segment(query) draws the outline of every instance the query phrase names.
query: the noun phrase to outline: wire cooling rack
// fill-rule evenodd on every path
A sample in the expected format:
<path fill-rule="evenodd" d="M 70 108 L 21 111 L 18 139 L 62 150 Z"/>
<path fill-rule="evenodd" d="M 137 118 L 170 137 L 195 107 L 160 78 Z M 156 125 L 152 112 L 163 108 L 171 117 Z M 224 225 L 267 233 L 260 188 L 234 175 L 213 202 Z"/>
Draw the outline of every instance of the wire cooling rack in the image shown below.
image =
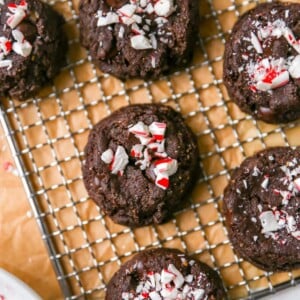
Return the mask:
<path fill-rule="evenodd" d="M 90 298 L 104 299 L 106 283 L 120 265 L 138 251 L 151 247 L 176 247 L 196 256 L 217 270 L 223 280 L 229 298 L 256 298 L 296 284 L 300 279 L 300 272 L 268 273 L 257 269 L 235 255 L 229 242 L 221 211 L 223 189 L 227 183 L 232 169 L 240 164 L 243 159 L 258 150 L 275 145 L 299 146 L 300 123 L 291 123 L 285 126 L 273 126 L 258 122 L 240 112 L 228 97 L 222 81 L 222 56 L 226 37 L 239 15 L 260 1 L 222 0 L 199 0 L 201 19 L 193 64 L 184 70 L 154 82 L 132 80 L 124 83 L 97 70 L 84 49 L 80 47 L 78 37 L 77 1 L 61 1 L 48 2 L 64 15 L 67 21 L 66 28 L 70 41 L 69 64 L 55 80 L 53 86 L 43 89 L 38 97 L 23 103 L 7 99 L 2 100 L 0 118 L 25 190 L 47 248 L 65 298 L 69 299 Z M 83 186 L 80 165 L 83 158 L 83 150 L 89 131 L 95 123 L 121 106 L 144 102 L 162 103 L 173 107 L 182 114 L 197 136 L 201 158 L 200 166 L 204 175 L 198 182 L 192 194 L 188 207 L 176 213 L 173 220 L 166 224 L 141 228 L 133 230 L 114 224 L 108 217 L 104 216 L 88 197 Z"/>

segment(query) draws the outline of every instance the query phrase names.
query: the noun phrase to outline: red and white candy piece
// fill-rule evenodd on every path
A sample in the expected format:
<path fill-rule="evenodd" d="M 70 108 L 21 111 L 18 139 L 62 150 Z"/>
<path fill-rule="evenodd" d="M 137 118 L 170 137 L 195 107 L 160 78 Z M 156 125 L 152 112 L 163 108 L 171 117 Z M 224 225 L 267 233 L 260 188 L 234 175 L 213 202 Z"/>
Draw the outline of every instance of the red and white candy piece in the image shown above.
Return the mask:
<path fill-rule="evenodd" d="M 5 37 L 0 37 L 0 52 L 2 51 L 4 55 L 7 55 L 12 49 L 12 42 L 8 39 Z"/>
<path fill-rule="evenodd" d="M 133 146 L 130 153 L 130 156 L 137 158 L 142 158 L 143 156 L 143 149 L 145 147 L 141 144 L 137 144 Z"/>
<path fill-rule="evenodd" d="M 9 27 L 13 29 L 20 24 L 25 17 L 26 17 L 27 13 L 28 6 L 26 1 L 21 1 L 19 5 L 12 3 L 8 4 L 8 8 L 11 13 L 8 18 L 6 22 L 6 23 Z"/>
<path fill-rule="evenodd" d="M 150 124 L 149 129 L 153 137 L 158 141 L 162 141 L 164 138 L 165 133 L 166 129 L 166 123 L 156 122 L 154 122 Z"/>
<path fill-rule="evenodd" d="M 269 178 L 270 177 L 266 176 L 265 177 L 262 183 L 261 182 L 261 187 L 266 190 L 268 187 L 269 182 Z"/>
<path fill-rule="evenodd" d="M 167 176 L 171 176 L 177 172 L 178 166 L 177 160 L 169 157 L 166 157 L 168 158 L 158 160 L 154 163 L 155 167 L 154 171 L 158 174 L 159 173 L 163 173 L 167 175 Z"/>
<path fill-rule="evenodd" d="M 12 33 L 15 38 L 17 41 L 13 43 L 12 48 L 14 52 L 24 57 L 26 57 L 30 55 L 32 50 L 32 46 L 29 42 L 25 40 L 23 34 L 18 30 L 13 30 Z"/>
<path fill-rule="evenodd" d="M 128 156 L 124 147 L 120 146 L 118 146 L 116 151 L 114 157 L 111 167 L 111 173 L 114 174 L 118 174 L 120 171 L 120 175 L 122 175 L 124 170 L 129 162 Z"/>
<path fill-rule="evenodd" d="M 140 137 L 148 137 L 149 135 L 149 130 L 148 126 L 143 123 L 144 122 L 139 121 L 138 123 L 128 128 L 129 132 L 134 134 L 135 136 Z"/>
<path fill-rule="evenodd" d="M 147 145 L 148 149 L 152 149 L 150 150 L 155 151 L 155 156 L 160 157 L 167 157 L 167 154 L 165 152 L 165 140 L 163 140 L 160 142 L 151 143 Z"/>
<path fill-rule="evenodd" d="M 109 164 L 113 161 L 114 155 L 113 151 L 111 149 L 107 149 L 107 150 L 103 152 L 101 156 L 101 160 L 107 164 Z"/>
<path fill-rule="evenodd" d="M 169 176 L 166 174 L 162 173 L 158 173 L 156 176 L 155 184 L 159 187 L 165 190 L 169 187 L 170 182 L 169 180 Z"/>
<path fill-rule="evenodd" d="M 256 65 L 249 65 L 248 70 L 250 77 L 254 82 L 257 89 L 262 91 L 266 91 L 280 87 L 288 83 L 289 79 L 289 73 L 287 69 L 287 65 L 285 60 L 283 58 L 269 61 L 270 59 L 266 58 L 256 63 Z"/>
<path fill-rule="evenodd" d="M 284 36 L 290 45 L 300 54 L 300 40 L 296 40 L 296 39 L 291 29 L 287 27 L 285 27 L 283 33 Z"/>

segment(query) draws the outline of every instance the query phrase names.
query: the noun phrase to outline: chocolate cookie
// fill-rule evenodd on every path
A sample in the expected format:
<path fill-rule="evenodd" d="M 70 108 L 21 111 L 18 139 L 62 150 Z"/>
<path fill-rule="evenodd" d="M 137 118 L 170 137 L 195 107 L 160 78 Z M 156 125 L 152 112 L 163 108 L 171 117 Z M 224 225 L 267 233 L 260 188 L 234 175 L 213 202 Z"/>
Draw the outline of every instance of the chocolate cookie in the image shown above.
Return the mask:
<path fill-rule="evenodd" d="M 296 119 L 300 117 L 300 4 L 284 3 L 275 3 L 263 3 L 243 15 L 235 25 L 231 35 L 226 44 L 224 59 L 224 82 L 228 90 L 230 96 L 244 112 L 251 114 L 255 118 L 271 123 L 288 122 Z"/>
<path fill-rule="evenodd" d="M 182 203 L 182 199 L 191 188 L 192 184 L 195 180 L 198 169 L 198 151 L 194 136 L 179 114 L 172 109 L 166 106 L 151 104 L 144 104 L 140 105 L 133 105 L 120 109 L 98 123 L 91 132 L 85 150 L 86 161 L 83 165 L 83 177 L 86 188 L 91 198 L 117 223 L 130 226 L 141 226 L 153 223 L 161 223 L 167 220 L 173 211 Z"/>
<path fill-rule="evenodd" d="M 65 59 L 67 48 L 67 40 L 62 30 L 63 18 L 48 5 L 37 0 L 1 0 L 0 6 L 0 96 L 9 96 L 20 100 L 24 100 L 34 95 L 39 88 L 49 82 L 58 72 L 61 66 L 65 63 Z"/>
<path fill-rule="evenodd" d="M 193 44 L 196 39 L 198 3 L 197 0 L 118 0 L 81 0 L 79 10 L 80 26 L 81 30 L 80 34 L 82 45 L 88 49 L 95 64 L 104 72 L 110 73 L 122 79 L 134 77 L 147 78 L 154 78 L 174 67 L 185 65 L 191 56 Z"/>
<path fill-rule="evenodd" d="M 202 300 L 206 299 L 217 300 L 225 299 L 225 294 L 222 283 L 217 273 L 205 264 L 189 257 L 178 250 L 172 249 L 161 248 L 159 249 L 153 249 L 141 252 L 129 261 L 125 263 L 109 282 L 106 295 L 106 300 L 123 299 L 121 300 L 140 299 L 150 300 L 157 299 L 178 299 L 191 300 L 193 299 Z"/>
<path fill-rule="evenodd" d="M 300 147 L 294 150 L 287 147 L 278 147 L 262 151 L 251 157 L 246 159 L 242 164 L 234 173 L 230 182 L 225 191 L 224 200 L 224 211 L 231 241 L 236 251 L 244 258 L 260 268 L 268 271 L 287 270 L 300 267 Z"/>

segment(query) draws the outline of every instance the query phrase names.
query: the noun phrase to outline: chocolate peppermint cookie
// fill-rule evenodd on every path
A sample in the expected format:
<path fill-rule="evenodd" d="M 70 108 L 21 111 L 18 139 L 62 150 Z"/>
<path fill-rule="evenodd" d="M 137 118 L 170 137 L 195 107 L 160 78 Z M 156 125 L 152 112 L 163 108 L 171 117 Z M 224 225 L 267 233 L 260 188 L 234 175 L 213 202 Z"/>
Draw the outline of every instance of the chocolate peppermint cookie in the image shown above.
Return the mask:
<path fill-rule="evenodd" d="M 156 1 L 150 0 L 80 0 L 79 13 L 81 33 L 81 42 L 89 51 L 92 58 L 96 65 L 104 72 L 110 73 L 122 79 L 134 77 L 145 78 L 156 78 L 172 68 L 185 65 L 191 56 L 194 42 L 196 40 L 198 0 L 160 0 Z"/>
<path fill-rule="evenodd" d="M 86 160 L 82 167 L 85 186 L 91 198 L 117 223 L 130 226 L 141 226 L 153 223 L 161 223 L 167 220 L 182 202 L 184 196 L 189 192 L 198 172 L 198 151 L 194 136 L 179 114 L 172 109 L 166 106 L 150 104 L 133 105 L 120 109 L 98 123 L 91 132 L 85 150 Z"/>
<path fill-rule="evenodd" d="M 287 147 L 277 147 L 262 151 L 251 157 L 246 159 L 239 168 L 235 171 L 229 184 L 225 191 L 224 198 L 224 211 L 231 241 L 236 251 L 244 258 L 260 268 L 268 271 L 285 270 L 289 270 L 300 267 L 300 148 L 294 150 Z"/>
<path fill-rule="evenodd" d="M 125 263 L 113 277 L 107 286 L 106 300 L 113 300 L 118 299 L 122 300 L 139 299 L 151 300 L 156 299 L 175 299 L 194 300 L 192 299 L 202 300 L 206 299 L 217 300 L 225 299 L 225 294 L 223 286 L 218 274 L 205 264 L 189 257 L 178 250 L 162 248 L 160 249 L 153 249 L 141 252 L 129 261 Z"/>
<path fill-rule="evenodd" d="M 61 66 L 65 63 L 65 59 L 67 48 L 67 40 L 62 30 L 63 18 L 48 5 L 37 0 L 0 0 L 0 96 L 9 96 L 20 100 L 24 100 L 34 95 L 40 87 L 48 83 L 58 72 Z"/>
<path fill-rule="evenodd" d="M 231 35 L 226 44 L 224 59 L 224 82 L 228 90 L 230 96 L 244 112 L 251 114 L 255 118 L 271 123 L 288 122 L 296 119 L 300 117 L 300 4 L 284 3 L 276 3 L 265 3 L 259 5 L 242 16 L 234 27 Z"/>

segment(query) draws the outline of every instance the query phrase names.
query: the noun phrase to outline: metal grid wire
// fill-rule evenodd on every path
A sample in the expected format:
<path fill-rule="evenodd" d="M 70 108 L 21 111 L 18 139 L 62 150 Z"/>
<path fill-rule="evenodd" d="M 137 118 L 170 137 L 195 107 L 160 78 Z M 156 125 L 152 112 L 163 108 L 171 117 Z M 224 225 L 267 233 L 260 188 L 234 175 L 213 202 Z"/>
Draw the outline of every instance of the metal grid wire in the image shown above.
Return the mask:
<path fill-rule="evenodd" d="M 2 102 L 0 118 L 36 220 L 39 226 L 64 295 L 67 299 L 90 298 L 103 298 L 105 294 L 105 285 L 121 264 L 138 251 L 151 247 L 176 247 L 196 256 L 216 269 L 223 279 L 229 298 L 254 298 L 269 294 L 286 287 L 294 285 L 300 280 L 300 273 L 296 271 L 278 274 L 264 272 L 255 268 L 235 255 L 228 240 L 221 209 L 222 191 L 227 183 L 232 169 L 253 152 L 274 145 L 298 145 L 297 135 L 300 131 L 300 123 L 293 123 L 283 126 L 273 126 L 258 122 L 240 112 L 228 97 L 222 82 L 222 55 L 226 36 L 238 16 L 260 1 L 222 0 L 201 0 L 199 4 L 202 17 L 193 64 L 184 70 L 163 78 L 157 82 L 133 80 L 124 83 L 97 70 L 84 50 L 79 46 L 78 33 L 77 1 L 58 0 L 49 3 L 63 13 L 67 21 L 66 28 L 70 41 L 69 64 L 55 80 L 53 86 L 45 88 L 38 97 L 23 103 L 7 99 Z M 119 107 L 140 102 L 152 102 L 170 105 L 182 114 L 197 136 L 201 155 L 201 167 L 204 176 L 200 179 L 191 197 L 189 206 L 175 215 L 172 221 L 163 225 L 146 227 L 132 230 L 112 223 L 88 198 L 83 186 L 80 168 L 88 132 L 95 123 Z"/>

